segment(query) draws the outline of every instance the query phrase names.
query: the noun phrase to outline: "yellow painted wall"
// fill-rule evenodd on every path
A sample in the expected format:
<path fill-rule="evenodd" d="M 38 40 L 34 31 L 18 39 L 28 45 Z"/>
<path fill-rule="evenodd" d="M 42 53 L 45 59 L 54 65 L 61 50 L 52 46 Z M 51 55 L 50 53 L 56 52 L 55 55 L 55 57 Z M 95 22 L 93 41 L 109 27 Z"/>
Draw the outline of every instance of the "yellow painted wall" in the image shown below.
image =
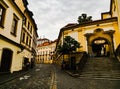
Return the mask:
<path fill-rule="evenodd" d="M 14 0 L 17 5 L 18 5 L 22 12 L 24 12 L 25 8 L 23 2 L 23 0 Z"/>
<path fill-rule="evenodd" d="M 84 35 L 87 33 L 93 33 L 94 31 L 95 30 L 99 28 L 105 30 L 103 31 L 113 30 L 117 31 L 116 25 L 117 27 L 117 22 L 110 22 L 108 23 L 99 24 L 99 26 L 95 25 L 83 26 L 82 28 L 81 26 L 77 28 L 75 28 L 73 29 L 75 30 L 71 30 L 74 28 L 72 28 L 68 30 L 65 30 L 64 32 L 64 36 L 65 36 L 69 35 L 70 37 L 70 33 L 71 34 L 75 32 L 79 33 L 78 34 L 77 37 L 78 35 L 78 40 L 77 40 L 80 44 L 82 47 L 77 50 L 79 52 L 84 51 L 88 52 L 87 41 L 86 37 Z M 116 31 L 117 36 L 116 34 L 115 38 L 117 38 L 114 40 L 117 40 L 118 36 L 120 36 L 119 33 L 118 35 Z M 116 42 L 114 45 L 116 46 Z M 73 37 L 74 39 L 74 36 Z"/>
<path fill-rule="evenodd" d="M 53 62 L 53 58 L 52 60 L 51 57 L 53 54 L 54 53 L 50 54 L 50 52 L 54 52 L 56 46 L 56 42 L 53 43 L 49 44 L 45 46 L 43 46 L 37 47 L 37 55 L 36 62 L 39 63 L 52 63 Z M 43 53 L 44 51 L 44 55 L 43 57 Z M 47 56 L 46 54 L 47 51 Z M 41 55 L 42 55 L 42 56 L 41 57 Z M 39 56 L 39 57 L 38 58 L 38 56 Z M 43 59 L 44 59 L 44 60 L 43 61 Z"/>
<path fill-rule="evenodd" d="M 118 17 L 118 28 L 120 31 L 120 0 L 111 0 L 112 2 L 112 6 L 111 10 L 112 12 L 111 13 L 112 17 Z"/>
<path fill-rule="evenodd" d="M 102 15 L 102 19 L 111 18 L 111 15 L 108 13 L 103 13 Z"/>
<path fill-rule="evenodd" d="M 120 43 L 120 30 L 118 28 L 118 24 L 116 23 L 113 24 L 114 28 L 115 30 L 116 28 L 115 32 L 116 31 L 114 35 L 114 41 L 115 45 L 114 43 L 115 50 L 117 48 Z"/>
<path fill-rule="evenodd" d="M 6 4 L 10 7 L 6 9 L 6 13 L 5 17 L 4 28 L 0 28 L 0 33 L 6 37 L 7 37 L 12 40 L 13 40 L 18 43 L 20 42 L 21 31 L 22 23 L 22 17 L 18 12 L 18 10 L 17 12 L 15 8 L 14 10 L 14 8 L 11 4 L 10 2 L 6 2 Z M 13 14 L 15 14 L 19 19 L 17 28 L 17 32 L 16 35 L 17 33 L 16 37 L 12 35 L 11 35 L 10 31 L 11 32 L 12 23 L 13 19 Z"/>
<path fill-rule="evenodd" d="M 116 29 L 116 31 L 114 35 L 115 43 L 115 50 L 120 43 L 120 38 L 119 40 L 120 36 L 120 0 L 113 0 L 116 1 L 112 3 L 112 17 L 117 16 L 118 18 L 118 23 L 116 23 L 112 26 L 114 26 L 114 29 Z"/>
<path fill-rule="evenodd" d="M 22 59 L 23 59 L 21 54 L 17 54 L 17 51 L 21 49 L 16 46 L 14 46 L 14 45 L 9 43 L 5 41 L 0 39 L 0 43 L 3 43 L 1 44 L 0 45 L 0 60 L 1 62 L 2 50 L 4 48 L 8 48 L 12 50 L 13 51 L 13 55 L 11 69 L 11 74 L 13 71 L 17 71 L 22 70 Z"/>
<path fill-rule="evenodd" d="M 80 44 L 80 46 L 83 46 L 77 50 L 80 52 L 83 51 L 87 51 L 87 44 L 86 37 L 84 35 L 85 31 L 83 27 L 79 27 L 81 28 L 78 28 L 78 41 Z"/>
<path fill-rule="evenodd" d="M 0 34 L 1 34 L 5 37 L 9 39 L 18 44 L 20 44 L 21 31 L 22 27 L 22 21 L 23 17 L 22 13 L 19 13 L 18 9 L 15 8 L 13 4 L 12 2 L 11 4 L 11 0 L 3 0 L 4 4 L 5 2 L 8 7 L 7 9 L 6 7 L 6 10 L 4 22 L 4 28 L 1 28 L 0 26 Z M 0 62 L 1 64 L 1 59 L 3 48 L 7 48 L 12 50 L 13 52 L 11 68 L 11 73 L 15 71 L 23 70 L 22 69 L 23 55 L 19 54 L 17 54 L 17 51 L 20 51 L 20 48 L 19 47 L 14 45 L 15 44 L 10 43 L 3 39 L 0 39 Z M 12 23 L 14 14 L 18 17 L 19 21 L 18 19 L 17 31 L 16 36 L 13 36 L 11 33 Z"/>

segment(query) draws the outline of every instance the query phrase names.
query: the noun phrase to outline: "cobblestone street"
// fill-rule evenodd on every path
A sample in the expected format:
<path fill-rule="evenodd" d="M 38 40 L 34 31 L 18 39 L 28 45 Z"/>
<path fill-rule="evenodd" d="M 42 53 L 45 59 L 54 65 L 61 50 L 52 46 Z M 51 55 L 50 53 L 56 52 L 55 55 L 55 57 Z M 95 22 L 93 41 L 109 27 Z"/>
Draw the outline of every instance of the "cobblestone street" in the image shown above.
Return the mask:
<path fill-rule="evenodd" d="M 41 65 L 37 65 L 36 68 L 29 72 L 27 74 L 20 77 L 14 80 L 3 85 L 2 84 L 2 88 L 1 86 L 0 89 L 49 89 L 50 87 L 51 80 L 51 76 L 52 66 L 50 65 L 39 64 Z"/>
<path fill-rule="evenodd" d="M 0 85 L 0 89 L 120 89 L 120 79 L 99 79 L 84 77 L 85 78 L 80 77 L 76 78 L 71 76 L 67 74 L 68 73 L 62 70 L 58 67 L 53 65 L 47 64 L 40 64 L 38 65 L 37 65 L 35 69 L 31 70 L 26 74 L 9 82 L 6 82 L 8 83 L 2 85 L 1 87 Z"/>

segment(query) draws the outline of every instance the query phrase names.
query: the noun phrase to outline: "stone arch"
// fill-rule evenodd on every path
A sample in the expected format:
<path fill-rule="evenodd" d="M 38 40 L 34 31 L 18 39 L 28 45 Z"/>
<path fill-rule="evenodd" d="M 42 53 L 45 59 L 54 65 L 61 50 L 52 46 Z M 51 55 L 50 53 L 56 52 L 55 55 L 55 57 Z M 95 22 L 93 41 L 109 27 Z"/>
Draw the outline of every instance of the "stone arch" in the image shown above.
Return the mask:
<path fill-rule="evenodd" d="M 104 43 L 104 45 L 107 44 L 110 50 L 109 49 L 109 54 L 110 56 L 114 56 L 114 50 L 113 39 L 113 35 L 114 31 L 113 30 L 105 31 L 103 29 L 97 28 L 99 29 L 95 29 L 93 33 L 86 33 L 85 35 L 87 39 L 87 42 L 88 52 L 91 56 L 93 53 L 93 49 L 92 48 L 95 41 L 104 41 L 107 43 Z M 102 46 L 102 43 L 101 44 Z"/>
<path fill-rule="evenodd" d="M 95 38 L 91 43 L 91 45 L 92 53 L 95 54 L 93 55 L 98 57 L 103 56 L 110 56 L 111 53 L 112 55 L 111 51 L 112 53 L 111 49 L 112 51 L 111 43 L 108 39 L 100 37 L 97 37 L 99 38 Z"/>

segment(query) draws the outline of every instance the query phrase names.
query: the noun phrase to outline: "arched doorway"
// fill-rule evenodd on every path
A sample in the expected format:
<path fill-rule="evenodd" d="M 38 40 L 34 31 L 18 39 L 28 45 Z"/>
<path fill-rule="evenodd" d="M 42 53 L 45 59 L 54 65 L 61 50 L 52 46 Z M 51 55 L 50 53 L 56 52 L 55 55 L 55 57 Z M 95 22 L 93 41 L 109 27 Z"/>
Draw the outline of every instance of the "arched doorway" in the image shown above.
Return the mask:
<path fill-rule="evenodd" d="M 1 63 L 0 68 L 0 72 L 10 72 L 11 65 L 12 61 L 13 51 L 9 49 L 5 48 L 4 47 L 2 54 Z"/>
<path fill-rule="evenodd" d="M 97 56 L 95 57 L 107 56 L 114 57 L 115 56 L 114 53 L 114 46 L 113 39 L 113 35 L 115 31 L 113 30 L 104 31 L 103 29 L 97 28 L 99 29 L 95 29 L 93 33 L 86 33 L 85 35 L 87 39 L 87 43 L 88 53 L 90 56 Z"/>
<path fill-rule="evenodd" d="M 103 38 L 96 38 L 98 39 L 94 39 L 92 42 L 92 46 L 91 44 L 92 48 L 92 51 L 94 56 L 97 57 L 110 56 L 110 44 L 109 46 L 110 43 L 107 39 Z"/>

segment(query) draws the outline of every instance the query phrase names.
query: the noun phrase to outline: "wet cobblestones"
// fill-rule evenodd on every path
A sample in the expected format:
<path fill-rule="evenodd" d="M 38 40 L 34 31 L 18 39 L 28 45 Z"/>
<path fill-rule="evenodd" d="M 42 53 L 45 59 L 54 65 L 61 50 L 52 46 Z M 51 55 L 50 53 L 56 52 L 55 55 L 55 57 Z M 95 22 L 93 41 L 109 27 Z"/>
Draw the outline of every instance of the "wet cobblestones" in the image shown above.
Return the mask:
<path fill-rule="evenodd" d="M 50 89 L 51 77 L 51 72 L 53 67 L 51 66 L 53 65 L 49 65 L 39 64 L 41 65 L 36 65 L 38 66 L 34 69 L 36 70 L 33 70 L 29 73 L 25 75 L 21 76 L 21 77 L 11 81 L 11 82 L 4 84 L 5 85 L 0 88 L 1 89 Z"/>
<path fill-rule="evenodd" d="M 120 80 L 116 80 L 102 79 L 86 78 L 77 78 L 69 76 L 65 71 L 61 70 L 57 67 L 53 65 L 49 65 L 42 64 L 38 65 L 37 66 L 34 70 L 33 70 L 25 75 L 22 76 L 16 79 L 5 84 L 4 85 L 3 87 L 0 87 L 0 89 L 120 89 Z"/>

